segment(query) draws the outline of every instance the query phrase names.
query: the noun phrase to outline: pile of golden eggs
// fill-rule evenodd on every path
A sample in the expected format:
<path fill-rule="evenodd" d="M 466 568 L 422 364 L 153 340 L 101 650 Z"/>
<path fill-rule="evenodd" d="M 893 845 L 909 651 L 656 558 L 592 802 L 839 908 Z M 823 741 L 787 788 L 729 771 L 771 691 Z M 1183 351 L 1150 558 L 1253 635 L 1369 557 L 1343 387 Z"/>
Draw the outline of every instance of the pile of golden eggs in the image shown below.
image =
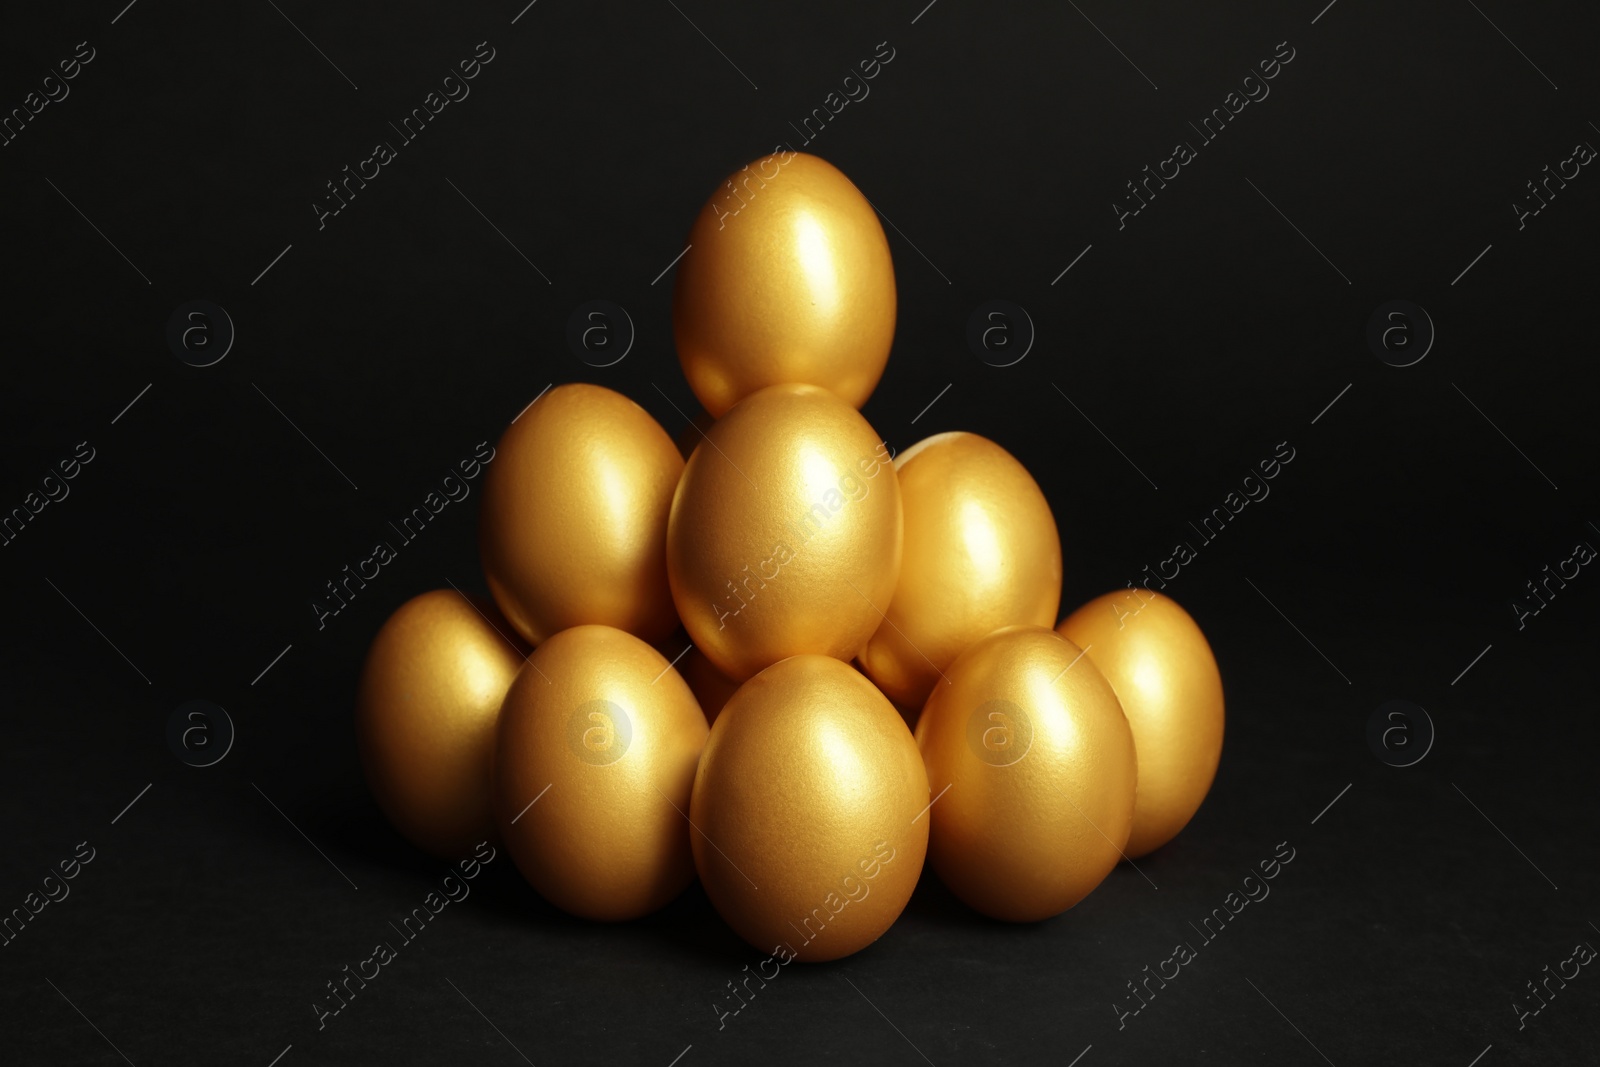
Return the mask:
<path fill-rule="evenodd" d="M 485 473 L 479 538 L 491 603 L 437 590 L 403 604 L 375 637 L 359 687 L 358 734 L 367 780 L 390 821 L 420 848 L 452 860 L 485 838 L 502 841 L 527 881 L 554 906 L 591 920 L 630 920 L 665 906 L 698 877 L 718 914 L 753 947 L 809 961 L 844 957 L 879 938 L 902 912 L 927 861 L 957 898 L 989 917 L 1024 923 L 1060 914 L 1091 892 L 1118 863 L 1161 847 L 1191 819 L 1211 785 L 1221 750 L 1224 699 L 1215 659 L 1195 622 L 1169 597 L 1135 586 L 1091 600 L 1056 625 L 1063 578 L 1059 534 L 1050 506 L 1029 472 L 1001 446 L 974 433 L 940 433 L 895 453 L 858 411 L 882 376 L 893 338 L 897 298 L 889 247 L 873 207 L 841 172 L 815 156 L 783 151 L 738 171 L 699 212 L 677 278 L 672 320 L 682 369 L 708 416 L 689 427 L 683 449 L 632 399 L 593 384 L 562 385 L 540 396 L 508 426 Z"/>

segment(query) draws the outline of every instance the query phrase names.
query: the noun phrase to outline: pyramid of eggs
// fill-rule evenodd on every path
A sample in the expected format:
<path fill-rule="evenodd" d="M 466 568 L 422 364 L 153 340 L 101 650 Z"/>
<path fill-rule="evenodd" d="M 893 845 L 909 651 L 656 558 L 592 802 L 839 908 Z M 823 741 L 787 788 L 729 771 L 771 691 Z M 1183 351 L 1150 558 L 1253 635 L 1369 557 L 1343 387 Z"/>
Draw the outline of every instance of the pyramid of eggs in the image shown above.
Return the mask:
<path fill-rule="evenodd" d="M 484 474 L 480 558 L 492 603 L 447 590 L 424 593 L 401 606 L 376 634 L 359 683 L 357 730 L 367 781 L 391 823 L 422 850 L 454 860 L 485 839 L 503 843 L 524 878 L 553 905 L 590 920 L 627 921 L 663 907 L 698 877 L 718 914 L 755 948 L 809 961 L 840 958 L 875 942 L 899 917 L 928 862 L 956 897 L 992 918 L 1026 923 L 1062 913 L 1093 890 L 1118 863 L 1166 844 L 1194 815 L 1215 776 L 1224 729 L 1221 678 L 1208 644 L 1189 614 L 1161 593 L 1134 585 L 1086 603 L 1058 624 L 1063 558 L 1053 509 L 1028 471 L 998 443 L 968 432 L 940 433 L 896 452 L 858 412 L 887 366 L 897 314 L 893 261 L 875 210 L 842 172 L 816 156 L 784 151 L 749 164 L 721 186 L 696 217 L 676 279 L 672 322 L 681 368 L 705 411 L 676 441 L 633 399 L 594 384 L 561 385 L 536 398 L 507 427 Z"/>

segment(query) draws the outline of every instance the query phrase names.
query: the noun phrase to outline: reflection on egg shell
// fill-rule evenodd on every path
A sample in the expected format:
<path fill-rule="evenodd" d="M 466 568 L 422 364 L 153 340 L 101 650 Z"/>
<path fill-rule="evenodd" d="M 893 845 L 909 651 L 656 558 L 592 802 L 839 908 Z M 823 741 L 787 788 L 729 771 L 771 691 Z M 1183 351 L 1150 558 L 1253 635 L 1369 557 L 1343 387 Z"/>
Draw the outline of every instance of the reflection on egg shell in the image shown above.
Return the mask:
<path fill-rule="evenodd" d="M 677 624 L 666 579 L 664 555 L 666 517 L 684 463 L 671 438 L 649 414 L 627 397 L 603 387 L 580 383 L 554 387 L 530 404 L 505 431 L 485 474 L 480 523 L 480 545 L 484 574 L 497 603 L 524 638 L 535 643 L 560 630 L 587 623 L 615 626 L 653 642 L 669 635 Z"/>
<path fill-rule="evenodd" d="M 748 680 L 729 700 L 714 725 L 695 778 L 691 812 L 695 864 L 711 902 L 732 929 L 758 950 L 807 961 L 832 960 L 861 950 L 882 935 L 899 916 L 918 881 L 928 844 L 928 779 L 915 744 L 900 715 L 862 674 L 834 658 L 807 654 L 783 660 Z"/>
<path fill-rule="evenodd" d="M 1093 890 L 1118 863 L 1131 830 L 1137 765 L 1131 731 L 1111 687 L 1079 649 L 1047 628 L 1017 626 L 996 631 L 966 649 L 934 687 L 915 731 L 935 796 L 928 859 L 947 887 L 971 907 L 991 917 L 1014 922 L 1038 921 L 1067 910 Z"/>
<path fill-rule="evenodd" d="M 812 652 L 847 660 L 855 656 L 881 622 L 900 568 L 902 515 L 899 490 L 889 449 L 857 411 L 825 390 L 810 385 L 780 385 L 748 396 L 713 425 L 686 465 L 671 506 L 666 557 L 673 599 L 692 642 L 729 678 L 742 680 L 784 657 Z"/>
<path fill-rule="evenodd" d="M 1083 605 L 1059 624 L 1058 632 L 1082 648 L 1116 691 L 1132 730 L 1138 757 L 1138 786 L 1133 828 L 1126 851 L 1131 858 L 1145 855 L 1175 837 L 1196 813 L 1212 784 L 1219 763 L 1224 733 L 1224 698 L 1218 665 L 1203 632 L 1185 610 L 1168 596 L 1146 589 L 1124 589 L 1103 595 Z"/>
<path fill-rule="evenodd" d="M 612 627 L 584 625 L 557 633 L 535 650 L 506 695 L 496 749 L 493 804 L 501 833 L 514 862 L 533 887 L 551 903 L 577 916 L 606 921 L 628 920 L 655 911 L 676 897 L 694 877 L 686 816 L 695 770 L 709 728 L 691 692 L 670 662 L 643 641 Z"/>
<path fill-rule="evenodd" d="M 496 726 L 503 698 L 524 660 L 508 623 L 490 603 L 475 603 L 454 590 L 435 590 L 408 600 L 386 621 L 372 642 L 362 671 L 356 704 L 356 732 L 364 770 L 371 790 L 390 821 L 413 843 L 442 859 L 466 856 L 476 843 L 494 837 L 489 781 Z"/>
<path fill-rule="evenodd" d="M 932 436 L 902 451 L 895 460 L 904 516 L 903 554 L 899 580 L 883 621 L 859 657 L 864 670 L 899 707 L 920 708 L 940 675 L 968 646 L 996 629 L 1011 625 L 1051 626 L 1057 617 L 1063 566 L 1057 529 L 1049 504 L 1026 468 L 1000 446 L 974 433 L 954 432 Z"/>
<path fill-rule="evenodd" d="M 883 374 L 893 338 L 896 314 L 896 289 L 889 245 L 874 208 L 842 172 L 817 156 L 785 150 L 759 159 L 729 177 L 703 206 L 687 238 L 688 250 L 677 267 L 673 309 L 674 334 L 680 362 L 692 390 L 709 413 L 718 418 L 742 398 L 772 384 L 807 383 L 825 387 L 859 409 Z"/>

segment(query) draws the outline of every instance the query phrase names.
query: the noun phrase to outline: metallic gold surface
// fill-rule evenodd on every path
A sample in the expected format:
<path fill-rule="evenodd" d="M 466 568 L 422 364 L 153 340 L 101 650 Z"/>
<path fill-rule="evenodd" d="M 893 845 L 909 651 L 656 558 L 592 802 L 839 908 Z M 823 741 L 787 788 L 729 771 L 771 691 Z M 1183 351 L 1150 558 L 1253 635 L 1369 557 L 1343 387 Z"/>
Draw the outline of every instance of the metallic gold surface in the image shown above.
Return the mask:
<path fill-rule="evenodd" d="M 996 629 L 1010 625 L 1052 626 L 1056 619 L 1063 576 L 1058 530 L 1048 503 L 1028 471 L 999 445 L 973 433 L 951 432 L 924 439 L 897 455 L 894 464 L 900 485 L 904 518 L 903 554 L 899 580 L 885 618 L 859 657 L 864 670 L 892 701 L 904 708 L 921 708 L 941 674 L 968 646 Z"/>
<path fill-rule="evenodd" d="M 758 160 L 730 176 L 703 207 L 688 236 L 689 250 L 678 266 L 673 305 L 674 331 L 680 362 L 694 394 L 711 415 L 720 417 L 740 399 L 768 385 L 802 382 L 826 387 L 857 408 L 865 402 L 882 375 L 892 343 L 896 314 L 896 288 L 888 243 L 872 206 L 839 170 L 816 156 L 785 151 Z"/>
<path fill-rule="evenodd" d="M 758 950 L 809 961 L 836 959 L 861 950 L 882 935 L 899 916 L 917 883 L 927 850 L 928 819 L 919 816 L 929 800 L 928 780 L 914 741 L 898 713 L 861 673 L 833 658 L 808 654 L 783 660 L 746 682 L 727 703 L 713 728 L 695 777 L 691 812 L 695 865 L 712 904 L 732 929 Z"/>
<path fill-rule="evenodd" d="M 773 386 L 747 397 L 714 425 L 689 460 L 673 500 L 667 535 L 667 564 L 674 602 L 692 640 L 722 673 L 738 681 L 787 656 L 813 652 L 847 660 L 856 655 L 882 620 L 881 609 L 888 607 L 900 567 L 902 518 L 899 488 L 888 449 L 857 411 L 824 389 L 807 385 Z"/>
<path fill-rule="evenodd" d="M 412 598 L 393 613 L 372 641 L 361 676 L 356 705 L 356 732 L 366 778 L 382 810 L 400 832 L 418 846 L 443 859 L 466 856 L 478 842 L 494 837 L 489 781 L 496 725 L 503 697 L 523 662 L 523 653 L 509 639 L 514 632 L 491 604 L 476 605 L 454 590 L 437 590 Z"/>
<path fill-rule="evenodd" d="M 694 694 L 709 724 L 713 724 L 728 700 L 741 685 L 720 672 L 698 648 L 692 648 L 678 664 L 680 672 Z"/>
<path fill-rule="evenodd" d="M 687 685 L 664 657 L 641 640 L 611 627 L 585 625 L 557 633 L 536 649 L 506 695 L 497 742 L 493 788 L 496 818 L 508 850 L 527 881 L 552 904 L 574 915 L 604 921 L 628 920 L 656 911 L 677 896 L 693 878 L 687 814 L 695 768 L 709 729 Z"/>
<path fill-rule="evenodd" d="M 1159 593 L 1142 589 L 1115 591 L 1088 602 L 1060 623 L 1057 631 L 1083 649 L 1116 691 L 1133 733 L 1139 766 L 1134 825 L 1126 851 L 1132 858 L 1148 854 L 1177 835 L 1197 811 L 1212 784 L 1219 763 L 1224 731 L 1224 698 L 1218 666 L 1205 637 L 1193 619 L 1174 601 Z"/>
<path fill-rule="evenodd" d="M 485 475 L 480 523 L 480 545 L 484 574 L 497 603 L 524 638 L 536 643 L 563 629 L 586 623 L 611 625 L 652 641 L 666 637 L 677 625 L 666 580 L 664 552 L 667 513 L 684 462 L 670 437 L 646 411 L 619 393 L 587 383 L 554 387 L 525 410 L 504 433 Z"/>
<path fill-rule="evenodd" d="M 946 672 L 950 684 L 936 683 L 915 730 L 934 797 L 928 859 L 952 893 L 983 914 L 1015 923 L 1042 920 L 1070 908 L 1094 889 L 1117 864 L 1131 828 L 1135 793 L 1136 759 L 1132 734 L 1110 686 L 1078 648 L 1045 627 L 1010 627 L 989 635 L 967 649 Z"/>

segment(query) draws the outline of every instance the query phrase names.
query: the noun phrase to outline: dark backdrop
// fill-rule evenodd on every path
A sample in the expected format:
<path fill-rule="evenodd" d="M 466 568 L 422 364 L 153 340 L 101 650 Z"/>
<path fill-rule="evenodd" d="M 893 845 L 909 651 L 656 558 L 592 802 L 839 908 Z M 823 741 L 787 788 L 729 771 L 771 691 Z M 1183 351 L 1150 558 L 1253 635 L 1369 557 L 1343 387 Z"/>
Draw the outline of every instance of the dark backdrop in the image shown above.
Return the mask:
<path fill-rule="evenodd" d="M 55 94 L 0 150 L 5 246 L 2 508 L 66 488 L 0 550 L 6 618 L 0 908 L 18 908 L 83 841 L 95 858 L 1 953 L 4 1061 L 33 1064 L 700 1063 L 1577 1063 L 1593 1059 L 1600 980 L 1588 969 L 1536 1002 L 1526 985 L 1600 938 L 1596 839 L 1594 622 L 1600 579 L 1584 569 L 1517 624 L 1525 583 L 1600 539 L 1593 396 L 1596 183 L 1573 146 L 1599 144 L 1594 17 L 1582 4 L 1489 1 L 1083 5 L 614 3 L 310 4 L 99 0 L 10 11 L 0 46 L 0 108 Z M 834 161 L 886 215 L 900 292 L 898 339 L 866 417 L 896 447 L 956 427 L 996 438 L 1034 472 L 1057 512 L 1066 563 L 1064 610 L 1153 568 L 1282 441 L 1296 458 L 1168 587 L 1207 630 L 1226 679 L 1229 733 L 1214 791 L 1184 835 L 1052 922 L 1012 928 L 969 913 L 928 874 L 898 925 L 871 949 L 834 965 L 793 966 L 718 1027 L 728 983 L 763 958 L 726 931 L 697 887 L 652 919 L 605 928 L 543 905 L 503 858 L 322 1031 L 310 1005 L 444 875 L 386 827 L 360 781 L 351 725 L 354 681 L 367 641 L 396 604 L 447 581 L 478 590 L 475 499 L 451 508 L 320 632 L 310 600 L 547 384 L 586 379 L 627 392 L 676 434 L 696 408 L 671 351 L 669 270 L 696 210 L 724 174 L 785 140 Z M 494 58 L 420 136 L 320 230 L 314 202 L 483 41 Z M 1119 1029 L 1117 1002 L 1283 841 L 1296 859 L 1179 977 Z M 164 733 L 173 709 L 194 698 L 224 706 L 237 732 L 226 759 L 205 769 L 181 764 Z M 625 307 L 637 337 L 620 364 L 590 367 L 564 339 L 573 308 L 597 298 Z M 1021 363 L 992 367 L 967 344 L 968 317 L 994 298 L 1024 308 L 1035 338 Z M 895 57 L 807 146 L 793 128 L 886 40 Z M 1294 57 L 1209 145 L 1196 125 L 1283 43 Z M 1117 201 L 1183 139 L 1199 154 L 1119 229 Z M 213 309 L 184 346 L 167 339 L 174 311 L 196 299 L 224 309 L 235 335 L 221 363 L 192 367 L 229 332 Z M 1414 711 L 1387 748 L 1368 744 L 1369 717 L 1392 698 L 1426 709 L 1434 739 Z M 1395 299 L 1411 303 L 1385 347 L 1368 344 L 1368 317 Z M 94 456 L 69 483 L 43 482 L 83 441 Z M 1524 186 L 1547 166 L 1577 175 L 1535 202 Z M 1004 324 L 1018 352 L 1030 328 L 1014 310 Z M 91 48 L 69 83 L 44 76 Z"/>

